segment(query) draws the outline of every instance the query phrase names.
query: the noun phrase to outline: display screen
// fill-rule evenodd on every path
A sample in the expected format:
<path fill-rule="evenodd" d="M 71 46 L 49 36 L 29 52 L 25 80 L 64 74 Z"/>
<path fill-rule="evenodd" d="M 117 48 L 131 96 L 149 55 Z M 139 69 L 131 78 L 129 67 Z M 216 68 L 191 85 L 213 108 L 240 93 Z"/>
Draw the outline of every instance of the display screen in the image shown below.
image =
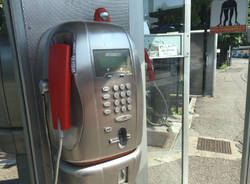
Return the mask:
<path fill-rule="evenodd" d="M 118 73 L 131 74 L 131 63 L 129 51 L 128 49 L 117 49 L 111 50 L 95 50 L 93 51 L 95 67 L 96 76 L 98 77 L 102 77 L 106 75 L 107 74 Z"/>

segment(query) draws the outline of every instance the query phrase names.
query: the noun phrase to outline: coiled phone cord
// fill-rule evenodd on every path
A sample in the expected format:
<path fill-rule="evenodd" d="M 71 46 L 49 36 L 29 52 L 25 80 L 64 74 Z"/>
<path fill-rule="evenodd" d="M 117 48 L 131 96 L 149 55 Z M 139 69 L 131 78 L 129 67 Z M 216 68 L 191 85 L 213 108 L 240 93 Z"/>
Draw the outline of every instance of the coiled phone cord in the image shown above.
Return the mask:
<path fill-rule="evenodd" d="M 163 101 L 165 108 L 165 110 L 168 117 L 168 107 L 166 99 L 163 94 L 161 90 L 159 88 L 155 81 L 151 81 L 151 84 L 153 84 L 155 88 L 156 88 L 160 95 Z M 154 123 L 147 118 L 147 121 L 150 125 L 155 126 L 164 126 L 164 125 L 168 127 L 169 127 L 171 126 L 167 120 L 165 121 L 167 122 L 162 123 L 164 122 L 158 123 Z"/>
<path fill-rule="evenodd" d="M 145 48 L 144 51 L 145 61 L 147 65 L 147 69 L 149 77 L 149 80 L 152 85 L 153 83 L 153 85 L 156 89 L 160 95 L 160 96 L 162 99 L 165 107 L 166 115 L 167 115 L 166 122 L 154 123 L 147 118 L 147 123 L 153 126 L 165 126 L 170 127 L 171 125 L 169 124 L 167 118 L 168 120 L 168 108 L 167 101 L 165 97 L 160 89 L 157 84 L 155 80 L 156 80 L 155 77 L 152 64 L 147 51 Z"/>

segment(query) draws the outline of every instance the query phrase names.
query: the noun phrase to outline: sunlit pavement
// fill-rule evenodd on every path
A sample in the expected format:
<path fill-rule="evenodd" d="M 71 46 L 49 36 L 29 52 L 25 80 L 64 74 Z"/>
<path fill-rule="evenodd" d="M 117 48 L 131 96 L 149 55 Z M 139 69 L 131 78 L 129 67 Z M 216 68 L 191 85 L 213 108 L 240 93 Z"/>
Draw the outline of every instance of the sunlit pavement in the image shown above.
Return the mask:
<path fill-rule="evenodd" d="M 18 177 L 17 168 L 15 164 L 16 162 L 13 156 L 9 156 L 5 154 L 6 153 L 0 151 L 0 184 L 17 184 L 18 182 Z"/>
<path fill-rule="evenodd" d="M 223 184 L 227 183 L 232 184 L 239 184 L 240 180 L 241 157 L 244 123 L 245 104 L 246 96 L 246 86 L 248 67 L 248 59 L 232 59 L 232 66 L 223 70 L 217 70 L 217 80 L 215 95 L 212 99 L 208 97 L 198 99 L 196 105 L 196 113 L 200 115 L 193 120 L 190 133 L 191 145 L 193 137 L 199 137 L 203 136 L 221 140 L 222 139 L 231 143 L 232 154 L 227 154 L 196 151 L 194 147 L 190 149 L 190 184 L 197 184 L 195 183 L 204 184 Z"/>
<path fill-rule="evenodd" d="M 223 70 L 217 70 L 217 75 L 215 95 L 214 97 L 203 97 L 197 98 L 194 117 L 190 128 L 189 149 L 189 184 L 239 184 L 240 179 L 241 156 L 244 121 L 244 117 L 246 94 L 246 86 L 248 66 L 248 59 L 233 59 L 231 66 Z M 180 153 L 165 153 L 161 152 L 158 159 L 159 163 L 149 168 L 149 184 L 181 184 L 181 157 Z M 197 150 L 197 143 L 198 137 L 213 139 L 218 140 L 222 140 L 230 142 L 232 154 L 215 153 L 213 152 Z"/>

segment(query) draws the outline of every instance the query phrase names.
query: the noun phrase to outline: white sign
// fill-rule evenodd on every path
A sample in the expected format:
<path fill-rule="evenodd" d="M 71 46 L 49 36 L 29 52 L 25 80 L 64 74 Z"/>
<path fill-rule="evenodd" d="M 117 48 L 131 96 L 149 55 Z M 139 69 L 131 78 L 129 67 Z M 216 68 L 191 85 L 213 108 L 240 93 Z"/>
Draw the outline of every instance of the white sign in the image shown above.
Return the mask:
<path fill-rule="evenodd" d="M 183 51 L 182 46 L 183 48 L 182 39 L 182 34 L 173 34 L 169 35 L 165 34 L 155 34 L 157 35 L 152 34 L 150 35 L 145 35 L 144 40 L 144 46 L 148 52 L 150 59 L 164 58 L 179 57 L 183 57 Z"/>
<path fill-rule="evenodd" d="M 210 32 L 213 33 L 221 33 L 240 32 L 246 32 L 246 28 L 248 12 L 248 0 L 213 0 L 211 11 L 211 19 Z"/>

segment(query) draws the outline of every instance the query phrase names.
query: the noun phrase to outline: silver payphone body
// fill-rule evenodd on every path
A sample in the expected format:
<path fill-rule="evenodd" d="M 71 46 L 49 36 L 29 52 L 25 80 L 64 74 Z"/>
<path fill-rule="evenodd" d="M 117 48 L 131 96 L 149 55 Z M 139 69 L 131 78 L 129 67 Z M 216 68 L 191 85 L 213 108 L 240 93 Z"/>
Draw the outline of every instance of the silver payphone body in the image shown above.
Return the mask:
<path fill-rule="evenodd" d="M 103 23 L 93 23 L 71 22 L 63 24 L 51 29 L 45 33 L 40 41 L 39 52 L 39 58 L 42 58 L 42 65 L 41 79 L 48 79 L 48 66 L 49 58 L 52 51 L 50 47 L 59 44 L 65 44 L 70 46 L 71 50 L 70 62 L 71 76 L 70 99 L 70 129 L 64 131 L 62 159 L 66 162 L 62 165 L 66 168 L 63 173 L 71 172 L 76 169 L 76 166 L 82 166 L 92 173 L 97 164 L 99 165 L 97 174 L 105 174 L 100 171 L 100 167 L 109 171 L 107 183 L 114 180 L 113 171 L 126 168 L 128 173 L 135 178 L 138 168 L 140 160 L 140 151 L 138 147 L 141 142 L 142 136 L 142 126 L 143 106 L 141 66 L 132 41 L 129 35 L 121 28 L 114 25 Z M 47 98 L 47 108 L 46 112 L 50 135 L 52 140 L 52 144 L 56 147 L 57 143 L 57 133 L 52 127 L 51 109 L 49 105 L 51 99 Z M 100 180 L 95 177 L 95 181 L 99 183 L 105 182 Z M 86 175 L 85 171 L 81 170 L 83 175 Z"/>

